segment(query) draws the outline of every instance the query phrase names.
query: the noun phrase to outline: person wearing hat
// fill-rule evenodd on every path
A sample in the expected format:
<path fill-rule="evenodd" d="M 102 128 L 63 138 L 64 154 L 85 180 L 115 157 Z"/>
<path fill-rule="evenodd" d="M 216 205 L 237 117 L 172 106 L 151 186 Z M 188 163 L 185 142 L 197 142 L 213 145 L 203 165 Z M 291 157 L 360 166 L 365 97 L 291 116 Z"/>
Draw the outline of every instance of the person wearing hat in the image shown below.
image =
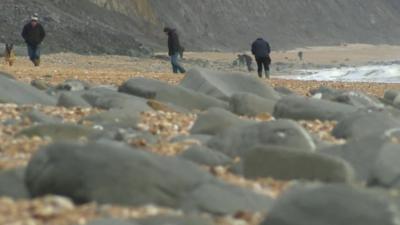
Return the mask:
<path fill-rule="evenodd" d="M 271 50 L 269 43 L 262 38 L 258 38 L 257 40 L 253 42 L 251 49 L 257 63 L 258 70 L 258 75 L 261 79 L 262 78 L 262 74 L 263 68 L 264 66 L 265 73 L 265 77 L 269 79 L 270 75 L 270 68 L 271 60 L 270 56 Z"/>
<path fill-rule="evenodd" d="M 186 72 L 182 65 L 179 62 L 180 55 L 181 56 L 183 56 L 183 49 L 181 45 L 180 44 L 178 34 L 177 34 L 175 29 L 173 29 L 166 27 L 165 29 L 164 27 L 164 31 L 168 36 L 168 55 L 170 56 L 171 60 L 172 67 L 173 73 L 184 73 Z"/>
<path fill-rule="evenodd" d="M 25 41 L 27 45 L 28 53 L 30 59 L 36 67 L 40 65 L 40 45 L 44 39 L 46 35 L 45 31 L 43 27 L 39 22 L 38 14 L 35 13 L 31 18 L 31 21 L 25 25 L 22 32 L 22 36 Z"/>

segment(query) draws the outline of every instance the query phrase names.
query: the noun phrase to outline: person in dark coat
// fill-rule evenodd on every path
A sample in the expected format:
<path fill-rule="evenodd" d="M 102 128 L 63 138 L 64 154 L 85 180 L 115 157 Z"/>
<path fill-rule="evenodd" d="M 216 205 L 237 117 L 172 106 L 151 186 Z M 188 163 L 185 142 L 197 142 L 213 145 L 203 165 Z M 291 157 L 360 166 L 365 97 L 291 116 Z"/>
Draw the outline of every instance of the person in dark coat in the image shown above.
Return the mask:
<path fill-rule="evenodd" d="M 269 79 L 270 73 L 270 68 L 271 61 L 270 54 L 271 50 L 270 46 L 268 42 L 261 38 L 258 38 L 257 40 L 253 42 L 251 50 L 253 55 L 255 56 L 255 59 L 257 63 L 258 71 L 258 75 L 261 79 L 262 75 L 263 68 L 264 66 L 265 73 L 265 77 Z"/>
<path fill-rule="evenodd" d="M 40 46 L 46 35 L 45 31 L 43 27 L 39 22 L 39 19 L 37 14 L 35 14 L 31 17 L 31 21 L 27 24 L 25 25 L 21 34 L 27 45 L 28 53 L 30 59 L 36 67 L 40 65 Z"/>
<path fill-rule="evenodd" d="M 186 72 L 182 65 L 179 63 L 181 53 L 183 56 L 183 49 L 180 43 L 178 35 L 175 29 L 173 29 L 167 27 L 163 29 L 165 30 L 164 31 L 168 36 L 168 55 L 170 56 L 171 60 L 172 67 L 173 73 L 184 73 Z"/>

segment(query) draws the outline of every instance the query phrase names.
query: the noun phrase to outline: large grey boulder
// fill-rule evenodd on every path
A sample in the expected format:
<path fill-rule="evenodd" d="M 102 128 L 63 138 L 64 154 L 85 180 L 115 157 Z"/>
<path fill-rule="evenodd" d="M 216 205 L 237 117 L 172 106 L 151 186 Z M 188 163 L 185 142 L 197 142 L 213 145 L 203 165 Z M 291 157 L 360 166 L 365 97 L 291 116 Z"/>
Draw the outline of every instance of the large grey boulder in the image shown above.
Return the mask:
<path fill-rule="evenodd" d="M 32 110 L 24 113 L 23 114 L 22 116 L 27 118 L 33 123 L 37 124 L 37 123 L 41 124 L 58 123 L 62 123 L 63 119 L 59 117 L 55 117 L 47 115 L 35 109 Z"/>
<path fill-rule="evenodd" d="M 260 225 L 341 225 L 345 224 L 358 225 L 374 225 L 378 224 L 393 225 L 398 225 L 399 212 L 396 205 L 390 201 L 383 193 L 371 191 L 346 185 L 334 184 L 336 185 L 317 185 L 309 187 L 294 187 L 279 197 L 272 210 L 268 213 L 267 218 Z"/>
<path fill-rule="evenodd" d="M 107 204 L 116 204 L 132 206 L 138 206 L 153 204 L 195 212 L 205 212 L 213 214 L 231 214 L 241 210 L 252 211 L 263 211 L 268 209 L 272 203 L 270 199 L 241 188 L 224 183 L 191 162 L 177 158 L 155 155 L 145 151 L 131 148 L 125 145 L 111 142 L 80 144 L 63 142 L 53 144 L 42 149 L 33 157 L 28 166 L 25 180 L 29 191 L 32 197 L 36 197 L 51 194 L 66 196 L 78 203 L 95 202 Z"/>
<path fill-rule="evenodd" d="M 388 130 L 395 129 L 400 129 L 400 120 L 392 116 L 386 112 L 375 112 L 361 111 L 359 112 L 351 113 L 340 120 L 332 132 L 332 135 L 338 138 L 350 139 L 351 138 L 360 138 L 366 136 L 376 135 L 380 135 Z"/>
<path fill-rule="evenodd" d="M 251 116 L 256 116 L 263 113 L 273 114 L 275 105 L 276 104 L 276 100 L 272 100 L 260 97 L 254 94 L 240 92 L 242 93 L 237 93 L 233 94 L 229 101 L 230 105 L 230 110 L 234 113 L 238 115 Z"/>
<path fill-rule="evenodd" d="M 337 145 L 326 148 L 320 150 L 321 153 L 339 157 L 349 162 L 351 166 L 355 169 L 357 179 L 365 182 L 370 179 L 372 170 L 379 155 L 384 145 L 389 142 L 392 137 L 380 136 L 368 136 L 361 138 L 348 141 L 345 145 Z"/>
<path fill-rule="evenodd" d="M 0 171 L 0 197 L 8 197 L 16 199 L 24 199 L 29 198 L 29 194 L 24 182 L 25 172 L 25 168 L 15 168 L 17 169 L 12 169 L 8 170 Z"/>
<path fill-rule="evenodd" d="M 396 98 L 396 97 L 400 95 L 400 91 L 398 90 L 386 90 L 384 94 L 384 100 L 387 100 L 385 101 L 391 104 L 393 104 L 393 103 Z"/>
<path fill-rule="evenodd" d="M 64 92 L 66 93 L 61 93 L 59 97 L 58 96 L 57 106 L 66 107 L 68 108 L 73 107 L 82 107 L 87 108 L 92 106 L 87 102 L 87 101 L 82 98 L 80 94 L 72 93 Z"/>
<path fill-rule="evenodd" d="M 206 144 L 211 148 L 222 152 L 232 157 L 241 156 L 253 148 L 262 145 L 271 145 L 294 148 L 300 151 L 304 151 L 311 152 L 315 151 L 315 145 L 311 137 L 304 128 L 294 121 L 288 120 L 278 120 L 276 121 L 264 122 L 238 127 L 233 127 L 222 132 L 214 136 L 215 137 Z"/>
<path fill-rule="evenodd" d="M 254 76 L 247 75 L 239 73 L 234 73 L 220 72 L 203 69 L 196 68 L 187 72 L 187 73 L 183 80 L 181 81 L 180 86 L 199 92 L 227 101 L 229 101 L 230 97 L 235 93 L 240 92 L 245 92 L 254 94 L 264 98 L 277 100 L 281 96 L 269 85 L 263 82 L 259 79 Z"/>
<path fill-rule="evenodd" d="M 400 188 L 400 166 L 399 162 L 400 158 L 400 145 L 398 144 L 386 143 L 379 152 L 377 156 L 375 162 L 371 161 L 372 167 L 370 176 L 368 180 L 368 184 L 375 186 L 380 186 L 390 188 Z"/>
<path fill-rule="evenodd" d="M 209 218 L 200 216 L 192 215 L 188 215 L 186 216 L 157 216 L 141 219 L 136 220 L 137 223 L 141 225 L 214 225 L 215 223 Z"/>
<path fill-rule="evenodd" d="M 0 71 L 0 103 L 5 103 L 28 104 L 37 104 L 48 105 L 52 106 L 56 105 L 56 99 L 51 96 L 47 95 L 46 93 L 35 88 L 30 85 L 17 80 L 11 79 L 2 73 Z"/>
<path fill-rule="evenodd" d="M 295 179 L 336 183 L 341 182 L 349 182 L 353 180 L 354 176 L 354 172 L 351 166 L 345 161 L 339 158 L 325 155 L 307 152 L 296 151 L 292 149 L 281 148 L 273 146 L 265 146 L 252 149 L 244 154 L 241 158 L 237 171 L 245 177 L 250 179 L 265 178 L 271 177 L 280 180 L 290 180 Z"/>
<path fill-rule="evenodd" d="M 140 115 L 136 112 L 132 112 L 131 110 L 127 109 L 110 109 L 112 110 L 101 112 L 100 112 L 96 114 L 89 115 L 85 117 L 80 121 L 81 123 L 85 121 L 91 122 L 95 125 L 99 125 L 103 127 L 104 128 L 114 128 L 112 127 L 127 128 L 132 127 L 132 128 L 136 127 L 136 126 L 140 120 Z"/>
<path fill-rule="evenodd" d="M 94 107 L 110 110 L 108 109 L 121 109 L 130 110 L 132 114 L 137 113 L 135 114 L 140 114 L 141 112 L 152 111 L 152 110 L 148 105 L 146 99 L 145 99 L 127 94 L 117 92 L 112 90 L 106 89 L 96 89 L 87 91 L 82 94 L 83 99 L 85 100 Z"/>
<path fill-rule="evenodd" d="M 233 161 L 233 159 L 220 152 L 210 149 L 204 146 L 194 145 L 179 155 L 178 156 L 182 158 L 193 162 L 201 165 L 214 166 L 218 166 L 231 164 Z"/>
<path fill-rule="evenodd" d="M 18 136 L 23 136 L 32 137 L 36 136 L 44 138 L 48 137 L 54 140 L 77 140 L 83 138 L 88 138 L 93 135 L 101 131 L 92 128 L 80 125 L 73 124 L 53 123 L 47 124 L 41 124 L 32 126 L 24 129 L 15 135 Z"/>
<path fill-rule="evenodd" d="M 323 100 L 318 99 L 295 96 L 287 96 L 278 101 L 275 106 L 274 115 L 277 118 L 286 118 L 298 120 L 317 120 L 315 119 L 324 120 L 339 120 L 344 118 L 348 114 L 357 111 L 356 107 L 345 104 Z"/>
<path fill-rule="evenodd" d="M 199 113 L 197 119 L 192 127 L 190 131 L 191 134 L 203 134 L 214 135 L 219 133 L 222 131 L 235 126 L 237 127 L 252 124 L 253 121 L 242 119 L 235 115 L 230 112 L 220 108 L 211 108 L 203 113 Z"/>
<path fill-rule="evenodd" d="M 227 108 L 228 104 L 225 102 L 210 96 L 185 88 L 181 86 L 174 86 L 164 82 L 156 80 L 143 78 L 132 78 L 124 83 L 119 87 L 119 91 L 140 97 L 154 99 L 158 101 L 164 102 L 171 103 L 175 105 L 183 107 L 190 110 L 205 110 L 209 108 L 214 107 Z"/>

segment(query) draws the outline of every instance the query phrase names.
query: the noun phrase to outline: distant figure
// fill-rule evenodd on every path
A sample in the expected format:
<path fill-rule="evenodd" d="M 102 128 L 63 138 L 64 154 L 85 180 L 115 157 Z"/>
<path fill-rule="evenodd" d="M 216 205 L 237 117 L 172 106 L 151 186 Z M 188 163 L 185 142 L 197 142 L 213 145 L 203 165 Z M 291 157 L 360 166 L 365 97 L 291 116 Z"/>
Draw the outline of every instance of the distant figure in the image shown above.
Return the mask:
<path fill-rule="evenodd" d="M 45 33 L 44 29 L 40 23 L 39 22 L 38 14 L 35 13 L 31 18 L 31 21 L 23 27 L 22 36 L 25 41 L 27 45 L 28 53 L 30 59 L 36 67 L 40 65 L 40 45 L 44 39 L 46 34 Z"/>
<path fill-rule="evenodd" d="M 246 54 L 239 54 L 237 57 L 239 58 L 237 59 L 239 64 L 239 66 L 243 66 L 246 65 L 249 72 L 253 71 L 252 64 L 252 57 Z"/>
<path fill-rule="evenodd" d="M 13 63 L 14 65 L 16 59 L 15 55 L 14 46 L 13 44 L 6 44 L 5 47 L 4 56 L 6 64 L 10 65 L 8 66 L 13 66 Z"/>
<path fill-rule="evenodd" d="M 258 75 L 261 79 L 262 77 L 263 65 L 264 67 L 265 73 L 265 77 L 269 79 L 270 75 L 270 69 L 271 59 L 269 55 L 271 51 L 270 46 L 268 42 L 261 38 L 258 38 L 257 40 L 253 42 L 252 47 L 252 52 L 255 57 L 257 63 L 258 71 Z"/>
<path fill-rule="evenodd" d="M 178 35 L 175 29 L 173 29 L 166 27 L 165 29 L 164 27 L 164 31 L 168 36 L 168 48 L 169 52 L 168 55 L 170 56 L 172 67 L 173 73 L 184 73 L 186 72 L 179 62 L 180 56 L 182 55 L 183 57 L 183 53 L 182 49 L 183 49 L 180 44 Z"/>
<path fill-rule="evenodd" d="M 298 52 L 298 57 L 300 61 L 303 61 L 303 52 L 301 51 Z"/>

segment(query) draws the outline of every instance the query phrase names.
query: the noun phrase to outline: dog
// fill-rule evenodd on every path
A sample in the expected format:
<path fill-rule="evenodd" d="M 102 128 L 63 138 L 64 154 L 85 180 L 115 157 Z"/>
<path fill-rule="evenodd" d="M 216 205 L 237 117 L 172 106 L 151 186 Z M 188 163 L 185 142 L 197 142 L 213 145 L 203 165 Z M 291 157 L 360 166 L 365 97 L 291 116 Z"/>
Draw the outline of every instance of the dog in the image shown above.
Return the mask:
<path fill-rule="evenodd" d="M 14 62 L 15 64 L 16 58 L 14 49 L 14 45 L 12 44 L 6 44 L 5 47 L 5 51 L 4 55 L 6 64 L 10 65 L 8 66 L 13 66 Z"/>

